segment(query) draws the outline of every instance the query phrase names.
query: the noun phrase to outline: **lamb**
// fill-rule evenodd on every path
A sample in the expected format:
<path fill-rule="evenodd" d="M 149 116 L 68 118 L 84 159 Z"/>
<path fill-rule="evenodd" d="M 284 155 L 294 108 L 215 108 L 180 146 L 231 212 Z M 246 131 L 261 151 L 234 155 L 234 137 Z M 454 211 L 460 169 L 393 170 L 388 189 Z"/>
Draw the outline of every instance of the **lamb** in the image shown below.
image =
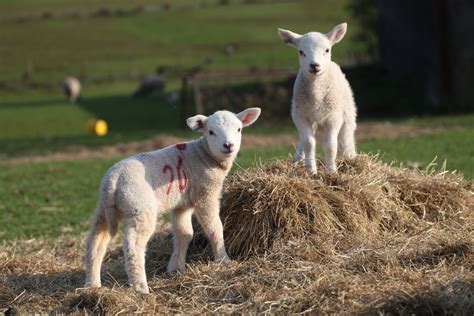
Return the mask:
<path fill-rule="evenodd" d="M 224 180 L 229 171 L 240 148 L 241 140 L 241 129 L 254 123 L 261 113 L 260 108 L 249 108 L 237 114 L 226 111 L 219 111 L 210 116 L 197 115 L 187 119 L 187 125 L 193 130 L 205 133 L 199 139 L 150 152 L 138 154 L 116 163 L 105 175 L 101 184 L 98 204 L 91 226 L 86 246 L 86 287 L 101 287 L 100 272 L 101 266 L 109 241 L 116 233 L 119 220 L 123 218 L 126 223 L 123 248 L 127 273 L 130 285 L 140 293 L 149 293 L 145 271 L 145 253 L 147 243 L 154 231 L 158 215 L 166 211 L 173 211 L 174 249 L 167 268 L 169 274 L 185 271 L 185 261 L 187 249 L 193 235 L 191 220 L 193 212 L 210 242 L 216 262 L 223 263 L 229 261 L 224 244 L 223 227 L 219 217 L 220 205 L 220 197 Z"/>
<path fill-rule="evenodd" d="M 63 86 L 64 92 L 69 102 L 74 103 L 76 102 L 80 94 L 81 89 L 81 85 L 79 80 L 76 78 L 71 76 L 64 79 Z"/>
<path fill-rule="evenodd" d="M 336 63 L 331 60 L 331 47 L 340 41 L 346 33 L 347 27 L 346 22 L 336 26 L 327 34 L 312 32 L 302 35 L 283 29 L 278 29 L 278 34 L 287 44 L 296 48 L 299 54 L 300 68 L 294 85 L 291 114 L 293 121 L 299 131 L 299 143 L 296 150 L 295 161 L 303 160 L 306 168 L 312 173 L 317 173 L 315 154 L 316 141 L 315 136 L 317 127 L 321 126 L 325 133 L 324 141 L 325 163 L 326 169 L 330 172 L 336 172 L 335 158 L 338 151 L 348 158 L 355 158 L 356 152 L 354 135 L 356 127 L 356 107 L 351 88 L 344 74 Z"/>

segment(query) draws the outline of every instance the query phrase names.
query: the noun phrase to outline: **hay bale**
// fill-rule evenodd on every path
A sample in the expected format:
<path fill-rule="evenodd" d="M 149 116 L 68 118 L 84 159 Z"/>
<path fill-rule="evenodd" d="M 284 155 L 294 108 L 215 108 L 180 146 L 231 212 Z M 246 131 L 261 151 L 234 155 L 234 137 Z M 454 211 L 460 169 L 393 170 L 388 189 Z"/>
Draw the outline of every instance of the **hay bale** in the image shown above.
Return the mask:
<path fill-rule="evenodd" d="M 358 240 L 368 243 L 378 243 L 390 233 L 409 235 L 445 220 L 452 220 L 462 225 L 466 220 L 474 206 L 472 184 L 464 180 L 460 175 L 445 172 L 429 173 L 403 168 L 395 168 L 382 163 L 375 158 L 361 155 L 355 160 L 340 162 L 338 174 L 321 173 L 310 177 L 302 167 L 289 161 L 277 161 L 232 174 L 225 183 L 221 212 L 224 227 L 225 239 L 230 256 L 234 258 L 241 258 L 270 251 L 273 247 L 289 240 L 308 238 L 322 247 L 321 243 L 327 240 L 339 241 L 338 247 L 344 247 L 344 240 Z M 206 251 L 211 252 L 208 245 Z M 327 249 L 330 253 L 334 249 Z"/>

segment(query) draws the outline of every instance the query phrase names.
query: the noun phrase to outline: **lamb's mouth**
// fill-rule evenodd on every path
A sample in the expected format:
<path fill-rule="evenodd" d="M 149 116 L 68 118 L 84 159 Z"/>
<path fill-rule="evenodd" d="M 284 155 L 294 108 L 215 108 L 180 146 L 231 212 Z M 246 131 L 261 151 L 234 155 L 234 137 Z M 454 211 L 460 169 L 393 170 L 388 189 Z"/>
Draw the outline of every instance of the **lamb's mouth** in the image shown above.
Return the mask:
<path fill-rule="evenodd" d="M 321 70 L 309 69 L 308 71 L 312 74 L 317 75 L 321 74 L 322 71 Z"/>
<path fill-rule="evenodd" d="M 222 153 L 226 155 L 229 155 L 233 153 L 234 151 L 230 149 L 226 151 L 223 151 L 221 150 Z"/>

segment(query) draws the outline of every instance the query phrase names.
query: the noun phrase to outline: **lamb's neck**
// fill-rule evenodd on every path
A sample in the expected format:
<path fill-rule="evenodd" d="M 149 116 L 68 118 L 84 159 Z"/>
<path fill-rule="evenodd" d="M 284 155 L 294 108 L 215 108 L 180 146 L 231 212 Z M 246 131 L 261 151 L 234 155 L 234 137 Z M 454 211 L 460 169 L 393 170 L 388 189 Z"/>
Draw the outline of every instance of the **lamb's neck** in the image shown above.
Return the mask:
<path fill-rule="evenodd" d="M 204 137 L 202 137 L 196 141 L 196 153 L 201 162 L 207 167 L 220 169 L 226 173 L 231 169 L 234 159 L 235 158 L 231 158 L 224 160 L 220 160 L 215 157 L 212 153 L 207 142 Z"/>
<path fill-rule="evenodd" d="M 307 91 L 312 91 L 316 89 L 320 90 L 325 88 L 330 84 L 331 78 L 331 73 L 330 69 L 319 75 L 308 74 L 304 74 L 300 68 L 300 70 L 298 74 L 299 87 Z"/>

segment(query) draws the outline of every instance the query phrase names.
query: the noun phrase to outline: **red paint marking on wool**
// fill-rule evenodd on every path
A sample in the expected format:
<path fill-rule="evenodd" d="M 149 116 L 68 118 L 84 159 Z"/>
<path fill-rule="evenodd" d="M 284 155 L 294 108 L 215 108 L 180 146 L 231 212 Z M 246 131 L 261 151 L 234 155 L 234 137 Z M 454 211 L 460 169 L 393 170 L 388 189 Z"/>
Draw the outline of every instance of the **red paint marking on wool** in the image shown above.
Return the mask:
<path fill-rule="evenodd" d="M 181 144 L 177 144 L 176 147 L 178 150 L 186 150 L 187 144 L 185 143 L 179 143 Z"/>
<path fill-rule="evenodd" d="M 163 173 L 166 174 L 168 170 L 170 174 L 170 177 L 169 182 L 166 194 L 169 195 L 171 191 L 172 186 L 174 179 L 173 170 L 171 166 L 167 164 L 163 167 Z"/>
<path fill-rule="evenodd" d="M 181 193 L 184 193 L 187 187 L 188 179 L 186 174 L 184 170 L 182 170 L 182 166 L 183 160 L 179 155 L 177 165 L 178 183 L 178 188 Z"/>

